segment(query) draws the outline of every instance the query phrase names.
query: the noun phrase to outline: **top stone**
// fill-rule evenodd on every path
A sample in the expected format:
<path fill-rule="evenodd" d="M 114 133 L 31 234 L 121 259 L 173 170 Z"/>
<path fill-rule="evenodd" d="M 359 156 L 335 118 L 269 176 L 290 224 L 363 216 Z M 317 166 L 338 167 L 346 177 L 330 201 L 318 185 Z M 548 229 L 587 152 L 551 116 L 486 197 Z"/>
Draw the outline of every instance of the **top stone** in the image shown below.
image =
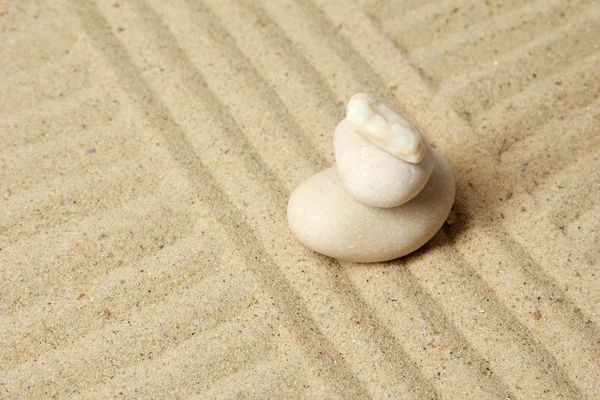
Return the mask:
<path fill-rule="evenodd" d="M 396 113 L 386 105 L 380 102 L 374 97 L 365 93 L 358 93 L 351 97 L 346 109 L 346 117 L 353 130 L 380 148 L 403 160 L 412 163 L 419 163 L 425 155 L 425 143 L 419 132 L 407 120 Z"/>
<path fill-rule="evenodd" d="M 358 201 L 369 206 L 384 208 L 396 207 L 407 202 L 417 195 L 427 182 L 434 167 L 435 161 L 432 148 L 408 122 L 382 103 L 365 94 L 356 94 L 349 102 L 346 118 L 339 123 L 334 133 L 334 149 L 336 165 L 341 182 L 348 192 Z M 397 154 L 401 153 L 406 158 L 400 158 Z M 402 129 L 393 128 L 402 125 Z"/>

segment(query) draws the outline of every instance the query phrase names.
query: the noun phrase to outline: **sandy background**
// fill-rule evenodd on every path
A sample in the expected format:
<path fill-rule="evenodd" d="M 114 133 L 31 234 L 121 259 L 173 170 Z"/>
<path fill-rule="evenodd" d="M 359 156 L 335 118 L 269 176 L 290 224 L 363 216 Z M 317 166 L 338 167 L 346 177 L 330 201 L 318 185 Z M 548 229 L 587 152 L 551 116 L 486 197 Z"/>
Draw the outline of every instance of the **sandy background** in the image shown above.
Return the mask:
<path fill-rule="evenodd" d="M 3 1 L 0 11 L 0 398 L 477 398 L 600 398 L 600 3 L 589 0 L 477 0 L 387 1 L 271 0 L 255 1 L 209 0 Z M 289 193 L 303 180 L 332 163 L 332 134 L 349 97 L 357 91 L 369 91 L 412 118 L 454 166 L 458 197 L 447 224 L 426 247 L 398 261 L 369 265 L 338 262 L 306 250 L 291 235 L 284 216 Z"/>

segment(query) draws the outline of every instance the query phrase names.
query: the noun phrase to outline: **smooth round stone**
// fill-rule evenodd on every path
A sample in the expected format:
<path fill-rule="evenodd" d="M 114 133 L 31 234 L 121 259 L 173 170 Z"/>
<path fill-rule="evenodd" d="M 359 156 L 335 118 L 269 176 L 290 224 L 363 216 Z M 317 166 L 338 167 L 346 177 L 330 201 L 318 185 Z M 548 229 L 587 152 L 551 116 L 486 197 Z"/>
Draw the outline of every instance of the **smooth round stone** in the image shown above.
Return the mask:
<path fill-rule="evenodd" d="M 367 206 L 356 201 L 344 188 L 335 167 L 329 168 L 304 181 L 293 193 L 289 201 L 287 211 L 289 224 L 293 232 L 302 243 L 314 251 L 343 260 L 359 262 L 377 262 L 391 260 L 405 255 L 415 250 L 427 242 L 439 229 L 447 218 L 454 200 L 455 190 L 454 176 L 446 160 L 434 150 L 435 166 L 428 182 L 419 194 L 407 203 L 393 208 L 379 208 Z"/>
<path fill-rule="evenodd" d="M 367 205 L 386 208 L 393 207 L 406 203 L 419 193 L 428 181 L 434 166 L 433 148 L 426 142 L 426 152 L 421 162 L 415 164 L 405 161 L 378 147 L 352 129 L 348 120 L 344 119 L 337 126 L 334 136 L 334 149 L 336 166 L 342 183 L 349 193 L 357 200 Z"/>

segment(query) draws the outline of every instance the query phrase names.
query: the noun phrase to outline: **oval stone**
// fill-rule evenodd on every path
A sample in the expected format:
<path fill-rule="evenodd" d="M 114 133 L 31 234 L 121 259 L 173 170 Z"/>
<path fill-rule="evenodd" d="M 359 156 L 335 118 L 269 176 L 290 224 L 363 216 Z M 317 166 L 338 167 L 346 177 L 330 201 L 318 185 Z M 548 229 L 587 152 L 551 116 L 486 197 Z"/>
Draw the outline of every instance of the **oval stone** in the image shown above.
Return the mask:
<path fill-rule="evenodd" d="M 394 207 L 405 203 L 418 194 L 427 182 L 433 169 L 434 163 L 433 149 L 427 142 L 425 154 L 420 163 L 410 163 L 397 157 L 375 145 L 352 129 L 348 120 L 344 119 L 337 126 L 334 136 L 334 148 L 335 160 L 341 182 L 350 194 L 356 199 L 366 205 L 385 208 Z"/>
<path fill-rule="evenodd" d="M 379 208 L 367 206 L 355 200 L 344 188 L 335 167 L 324 170 L 303 182 L 293 193 L 289 201 L 287 213 L 289 224 L 293 232 L 302 243 L 313 250 L 323 254 L 343 260 L 359 262 L 377 262 L 391 260 L 405 255 L 424 245 L 439 229 L 447 218 L 453 203 L 455 194 L 455 184 L 452 172 L 446 160 L 432 148 L 435 166 L 428 182 L 417 196 L 402 205 L 392 208 Z"/>

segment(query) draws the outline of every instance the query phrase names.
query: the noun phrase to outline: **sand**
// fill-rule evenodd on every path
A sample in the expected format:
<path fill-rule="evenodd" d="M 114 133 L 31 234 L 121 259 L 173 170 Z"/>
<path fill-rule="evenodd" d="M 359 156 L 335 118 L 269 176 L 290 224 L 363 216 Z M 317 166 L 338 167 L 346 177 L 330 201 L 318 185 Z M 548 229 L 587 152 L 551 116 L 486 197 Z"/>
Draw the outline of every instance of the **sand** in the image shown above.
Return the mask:
<path fill-rule="evenodd" d="M 596 1 L 356 0 L 196 1 L 182 0 L 51 0 L 0 2 L 0 377 L 0 398 L 509 398 L 600 398 L 600 41 L 600 6 Z M 313 253 L 293 238 L 284 215 L 289 194 L 300 182 L 333 163 L 332 136 L 351 94 L 367 91 L 409 116 L 453 165 L 458 195 L 447 224 L 424 248 L 400 260 L 370 265 L 341 262 Z"/>

